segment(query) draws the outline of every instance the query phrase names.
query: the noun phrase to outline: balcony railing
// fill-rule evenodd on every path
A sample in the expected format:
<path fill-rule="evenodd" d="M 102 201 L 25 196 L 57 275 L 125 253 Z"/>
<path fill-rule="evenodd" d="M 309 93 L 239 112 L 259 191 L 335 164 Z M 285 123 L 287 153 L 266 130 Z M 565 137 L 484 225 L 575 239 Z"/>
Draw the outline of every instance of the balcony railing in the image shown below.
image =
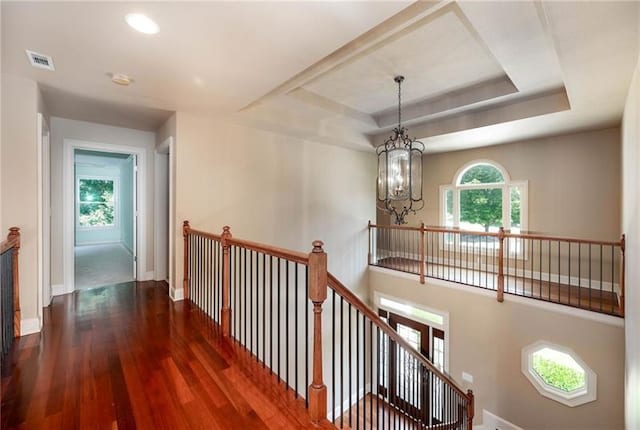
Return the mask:
<path fill-rule="evenodd" d="M 624 316 L 624 257 L 625 239 L 623 235 L 619 241 L 599 241 L 532 234 L 510 233 L 501 228 L 498 232 L 480 232 L 438 227 L 381 226 L 369 223 L 369 264 L 418 275 L 421 283 L 425 283 L 425 278 L 433 278 L 495 291 L 497 300 L 502 302 L 505 294 L 531 298 L 617 316 Z"/>

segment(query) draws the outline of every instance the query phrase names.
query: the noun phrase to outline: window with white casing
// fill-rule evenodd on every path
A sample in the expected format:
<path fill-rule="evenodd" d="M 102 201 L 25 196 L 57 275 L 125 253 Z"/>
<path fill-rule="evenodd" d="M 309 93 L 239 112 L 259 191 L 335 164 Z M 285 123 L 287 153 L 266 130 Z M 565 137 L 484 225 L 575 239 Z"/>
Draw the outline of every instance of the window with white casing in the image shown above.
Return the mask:
<path fill-rule="evenodd" d="M 458 228 L 462 230 L 489 232 L 498 232 L 500 227 L 513 233 L 519 233 L 527 230 L 528 192 L 528 181 L 512 181 L 507 171 L 499 164 L 490 160 L 476 160 L 462 166 L 455 175 L 451 184 L 440 186 L 440 225 L 451 228 Z M 497 241 L 483 240 L 478 240 L 478 236 L 468 235 L 461 235 L 463 247 L 497 247 Z M 513 254 L 523 253 L 515 240 L 513 246 L 508 247 Z"/>
<path fill-rule="evenodd" d="M 81 175 L 77 177 L 76 190 L 76 223 L 79 228 L 86 229 L 113 228 L 117 226 L 117 201 L 118 181 L 116 177 L 90 176 Z"/>
<path fill-rule="evenodd" d="M 543 341 L 539 341 L 524 348 L 522 352 L 522 372 L 541 395 L 571 407 L 578 406 L 596 400 L 597 390 L 597 377 L 595 373 L 573 350 L 562 346 Z"/>

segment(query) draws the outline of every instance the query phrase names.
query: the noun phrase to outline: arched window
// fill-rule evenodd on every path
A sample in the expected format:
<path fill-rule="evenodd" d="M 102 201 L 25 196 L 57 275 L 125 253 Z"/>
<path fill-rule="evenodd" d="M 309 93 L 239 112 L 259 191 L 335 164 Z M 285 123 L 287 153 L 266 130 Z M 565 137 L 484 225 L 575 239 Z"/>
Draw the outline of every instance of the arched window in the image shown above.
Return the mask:
<path fill-rule="evenodd" d="M 516 233 L 527 229 L 527 181 L 512 181 L 504 168 L 495 162 L 488 160 L 476 160 L 465 165 L 456 173 L 451 185 L 443 185 L 440 189 L 441 224 L 446 226 L 475 231 L 496 232 L 502 227 Z"/>

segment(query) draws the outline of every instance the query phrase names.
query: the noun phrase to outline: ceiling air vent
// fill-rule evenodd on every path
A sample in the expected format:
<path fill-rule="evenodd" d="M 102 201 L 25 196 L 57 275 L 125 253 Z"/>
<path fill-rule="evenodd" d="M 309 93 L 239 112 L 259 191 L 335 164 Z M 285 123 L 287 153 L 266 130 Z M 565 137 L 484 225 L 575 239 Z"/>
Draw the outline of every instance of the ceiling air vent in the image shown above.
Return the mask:
<path fill-rule="evenodd" d="M 49 56 L 41 54 L 28 50 L 26 50 L 27 55 L 32 66 L 52 71 L 56 71 L 55 70 L 52 58 Z"/>

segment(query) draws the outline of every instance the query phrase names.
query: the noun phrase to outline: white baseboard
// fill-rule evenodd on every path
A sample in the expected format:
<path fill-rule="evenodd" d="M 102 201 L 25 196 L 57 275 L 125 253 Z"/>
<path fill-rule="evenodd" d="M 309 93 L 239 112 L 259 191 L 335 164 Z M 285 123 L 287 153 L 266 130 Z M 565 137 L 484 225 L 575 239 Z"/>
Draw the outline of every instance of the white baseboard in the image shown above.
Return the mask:
<path fill-rule="evenodd" d="M 146 271 L 148 272 L 144 272 L 135 280 L 139 282 L 146 281 L 151 281 L 155 280 L 155 272 L 153 271 Z"/>
<path fill-rule="evenodd" d="M 118 244 L 122 242 L 119 240 L 110 240 L 108 241 L 92 241 L 75 243 L 75 246 L 78 247 L 86 246 L 99 245 L 114 244 Z"/>
<path fill-rule="evenodd" d="M 503 430 L 525 430 L 512 423 L 484 409 L 483 410 L 483 424 L 481 428 Z"/>
<path fill-rule="evenodd" d="M 57 284 L 51 286 L 51 295 L 52 297 L 67 294 L 74 292 L 74 288 L 68 287 L 63 284 Z"/>
<path fill-rule="evenodd" d="M 182 288 L 177 289 L 170 286 L 169 290 L 169 294 L 172 301 L 180 301 L 184 300 L 184 289 Z"/>
<path fill-rule="evenodd" d="M 23 336 L 40 332 L 41 330 L 41 322 L 39 318 L 30 318 L 28 319 L 22 319 L 20 327 L 20 335 Z"/>

